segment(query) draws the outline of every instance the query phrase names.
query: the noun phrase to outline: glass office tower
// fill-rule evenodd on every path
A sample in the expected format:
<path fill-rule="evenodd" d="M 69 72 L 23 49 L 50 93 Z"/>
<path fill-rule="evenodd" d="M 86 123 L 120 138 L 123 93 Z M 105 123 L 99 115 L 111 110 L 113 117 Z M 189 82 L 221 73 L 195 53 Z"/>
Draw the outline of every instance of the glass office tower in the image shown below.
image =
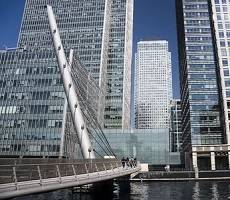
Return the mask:
<path fill-rule="evenodd" d="M 215 162 L 216 159 L 220 159 L 221 154 L 225 156 L 229 153 L 226 138 L 226 128 L 225 123 L 226 113 L 224 116 L 224 107 L 226 110 L 226 98 L 222 96 L 223 84 L 223 69 L 219 68 L 225 64 L 225 73 L 227 77 L 227 67 L 228 61 L 224 55 L 221 66 L 219 61 L 222 55 L 226 53 L 227 38 L 224 39 L 225 34 L 220 30 L 220 35 L 223 39 L 220 45 L 219 36 L 215 33 L 214 22 L 216 18 L 220 19 L 222 15 L 215 13 L 215 3 L 220 2 L 226 4 L 226 0 L 221 1 L 195 0 L 176 0 L 177 18 L 178 42 L 179 51 L 180 73 L 182 109 L 182 147 L 186 154 L 192 153 L 192 157 L 193 167 L 200 167 L 204 169 L 210 169 L 214 170 L 219 167 L 224 167 L 217 164 L 224 163 L 226 160 L 222 162 Z M 218 21 L 215 26 L 223 30 L 223 21 Z M 224 11 L 217 5 L 219 13 Z M 223 48 L 219 47 L 223 44 Z M 209 155 L 206 160 L 204 158 Z"/>
<path fill-rule="evenodd" d="M 22 155 L 24 150 L 20 150 L 13 135 L 20 136 L 20 146 L 26 145 L 25 155 L 56 156 L 61 156 L 65 154 L 65 148 L 63 144 L 66 118 L 66 110 L 65 101 L 63 100 L 64 94 L 55 57 L 50 56 L 53 50 L 53 46 L 50 33 L 45 5 L 50 4 L 53 8 L 56 16 L 61 38 L 68 57 L 69 48 L 74 49 L 75 55 L 79 57 L 81 61 L 86 67 L 88 71 L 97 82 L 104 94 L 100 100 L 103 110 L 98 117 L 100 122 L 103 123 L 105 128 L 129 128 L 130 124 L 130 89 L 132 36 L 133 4 L 133 0 L 100 0 L 96 1 L 92 0 L 67 0 L 63 1 L 59 0 L 27 0 L 25 5 L 22 23 L 18 43 L 19 49 L 13 52 L 2 52 L 0 68 L 4 76 L 0 78 L 2 82 L 0 86 L 1 95 L 0 104 L 4 107 L 1 113 L 1 123 L 5 126 L 0 126 L 1 132 L 1 136 L 5 142 L 1 149 L 1 155 Z M 15 91 L 7 95 L 14 96 L 16 91 L 22 91 L 33 88 L 34 96 L 27 97 L 31 100 L 28 100 L 24 98 L 16 103 L 27 107 L 25 112 L 19 114 L 24 121 L 23 128 L 16 125 L 12 127 L 7 127 L 8 122 L 6 116 L 11 112 L 8 107 L 15 104 L 16 99 L 10 100 L 5 96 L 5 92 L 11 91 L 11 87 L 16 87 L 8 84 L 9 88 L 4 86 L 7 74 L 4 70 L 8 68 L 12 71 L 12 81 L 20 82 Z M 54 134 L 56 147 L 50 147 L 49 151 L 44 148 L 42 141 L 44 140 L 49 146 L 50 133 Z M 30 126 L 30 120 L 36 115 L 36 124 Z M 20 84 L 26 80 L 34 81 L 32 85 L 28 84 Z M 19 76 L 17 70 L 24 70 L 28 71 Z M 41 70 L 44 68 L 50 70 L 48 75 Z M 50 129 L 49 120 L 53 120 L 52 123 L 52 130 Z M 9 133 L 10 137 L 5 136 L 4 132 Z M 58 84 L 58 88 L 50 86 Z M 49 109 L 54 109 L 54 112 L 50 113 Z M 49 136 L 43 138 L 42 133 Z M 55 99 L 51 97 L 54 92 Z M 41 121 L 41 127 L 37 124 Z M 47 106 L 44 109 L 43 103 Z M 55 148 L 54 152 L 51 148 Z M 56 96 L 59 101 L 56 101 Z"/>
<path fill-rule="evenodd" d="M 107 129 L 125 129 L 130 128 L 131 122 L 131 112 L 130 108 L 131 102 L 131 73 L 132 51 L 132 44 L 133 22 L 133 0 L 111 0 L 111 23 L 109 33 L 109 47 L 108 51 L 107 72 L 106 100 L 105 101 L 104 126 Z"/>
<path fill-rule="evenodd" d="M 214 22 L 216 43 L 218 52 L 218 62 L 220 73 L 221 80 L 222 94 L 224 112 L 225 128 L 226 134 L 226 138 L 228 145 L 230 142 L 230 134 L 229 127 L 230 111 L 229 113 L 230 105 L 230 53 L 230 49 L 229 51 L 230 43 L 230 15 L 229 17 L 230 9 L 230 2 L 225 0 L 224 1 L 220 0 L 212 0 L 212 4 L 213 20 Z"/>
<path fill-rule="evenodd" d="M 157 40 L 155 41 L 141 41 L 137 43 L 137 49 L 135 67 L 135 127 L 138 129 L 168 128 L 170 128 L 170 102 L 172 98 L 172 87 L 171 64 L 171 54 L 168 48 L 168 42 L 164 40 Z"/>
<path fill-rule="evenodd" d="M 130 128 L 130 122 L 131 74 L 132 38 L 133 10 L 133 0 L 97 0 L 99 1 L 89 0 L 85 1 L 77 0 L 73 1 L 69 0 L 64 1 L 44 0 L 27 0 L 26 2 L 22 24 L 19 39 L 18 46 L 26 48 L 48 48 L 52 47 L 52 43 L 49 30 L 46 10 L 44 6 L 49 3 L 53 8 L 56 16 L 58 25 L 63 43 L 65 49 L 73 48 L 76 53 L 92 75 L 98 82 L 105 95 L 105 99 L 101 99 L 103 110 L 101 117 L 105 128 Z"/>

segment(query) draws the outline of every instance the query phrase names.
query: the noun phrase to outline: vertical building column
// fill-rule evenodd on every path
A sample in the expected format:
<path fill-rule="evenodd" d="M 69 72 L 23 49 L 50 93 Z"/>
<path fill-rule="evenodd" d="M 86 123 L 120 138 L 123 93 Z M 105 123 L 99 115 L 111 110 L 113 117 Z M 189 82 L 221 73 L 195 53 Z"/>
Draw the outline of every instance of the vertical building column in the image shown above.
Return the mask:
<path fill-rule="evenodd" d="M 197 160 L 197 152 L 193 152 L 192 155 L 192 161 L 193 169 L 195 173 L 195 178 L 198 179 L 199 178 L 199 174 Z"/>
<path fill-rule="evenodd" d="M 197 152 L 193 152 L 192 155 L 192 164 L 194 169 L 198 168 L 197 161 Z"/>
<path fill-rule="evenodd" d="M 212 152 L 210 153 L 211 157 L 211 170 L 216 170 L 215 161 L 215 152 Z"/>
<path fill-rule="evenodd" d="M 228 164 L 230 170 L 230 151 L 228 151 Z"/>

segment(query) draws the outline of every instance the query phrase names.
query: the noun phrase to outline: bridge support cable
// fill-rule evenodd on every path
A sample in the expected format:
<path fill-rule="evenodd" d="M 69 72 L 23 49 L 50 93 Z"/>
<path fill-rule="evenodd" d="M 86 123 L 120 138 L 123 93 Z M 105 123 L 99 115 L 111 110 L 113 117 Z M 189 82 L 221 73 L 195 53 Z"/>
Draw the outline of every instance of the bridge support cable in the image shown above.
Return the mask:
<path fill-rule="evenodd" d="M 86 159 L 93 158 L 95 158 L 95 155 L 93 151 L 90 154 L 88 150 L 92 149 L 91 140 L 90 142 L 89 136 L 83 116 L 81 110 L 78 97 L 76 93 L 75 92 L 74 86 L 71 74 L 69 70 L 70 69 L 69 64 L 67 61 L 65 53 L 61 41 L 59 32 L 57 26 L 54 14 L 51 6 L 47 5 L 47 10 L 50 28 L 54 46 L 60 70 L 64 88 L 71 114 L 73 121 L 74 126 L 77 130 L 78 138 L 82 138 L 79 142 L 83 157 Z"/>
<path fill-rule="evenodd" d="M 100 153 L 108 156 L 112 156 L 116 157 L 110 145 L 103 132 L 102 127 L 101 129 L 102 124 L 100 124 L 98 120 L 98 116 L 100 116 L 99 112 L 101 111 L 99 107 L 99 100 L 101 96 L 106 96 L 102 92 L 97 83 L 82 63 L 75 53 L 73 57 L 73 50 L 70 50 L 69 63 L 63 68 L 61 72 L 67 69 L 71 75 L 72 79 L 72 84 L 78 99 L 78 104 L 75 104 L 74 109 L 74 116 L 76 115 L 76 111 L 77 107 L 79 107 L 83 118 L 85 127 L 89 137 L 89 141 L 91 138 L 93 142 L 97 143 L 97 148 L 101 149 Z M 74 128 L 78 134 L 78 143 L 82 149 L 82 144 L 83 140 L 82 135 L 83 132 L 81 130 L 80 135 L 75 125 Z M 64 53 L 63 46 L 58 46 L 57 55 L 58 57 L 62 49 Z M 92 146 L 88 148 L 87 156 L 91 154 L 92 150 L 96 151 Z M 57 27 L 54 34 L 52 30 L 51 31 L 52 35 L 54 39 L 56 34 L 58 34 Z M 71 88 L 68 87 L 67 95 L 68 93 L 67 99 L 69 99 L 70 92 Z M 70 127 L 67 131 L 68 135 L 72 135 Z M 74 124 L 74 119 L 72 116 L 72 120 Z M 76 132 L 73 129 L 72 132 Z M 71 114 L 72 112 L 70 108 Z"/>
<path fill-rule="evenodd" d="M 79 102 L 81 106 L 83 115 L 87 125 L 88 131 L 93 138 L 95 140 L 92 140 L 98 144 L 98 145 L 107 156 L 112 156 L 116 157 L 109 143 L 104 134 L 100 124 L 97 117 L 100 110 L 97 109 L 98 107 L 99 96 L 104 95 L 93 78 L 80 61 L 78 57 L 74 54 L 73 64 L 71 66 L 71 73 L 79 99 Z M 101 144 L 103 144 L 104 148 L 103 149 Z"/>
<path fill-rule="evenodd" d="M 98 109 L 98 104 L 99 96 L 102 95 L 100 88 L 91 75 L 86 69 L 85 67 L 80 61 L 75 53 L 73 57 L 73 50 L 70 50 L 70 61 L 69 65 L 70 67 L 69 71 L 71 72 L 73 82 L 75 87 L 75 91 L 78 97 L 81 109 L 86 125 L 90 138 L 93 142 L 97 143 L 97 147 L 101 149 L 99 155 L 95 148 L 93 149 L 96 154 L 103 158 L 103 155 L 116 157 L 105 136 L 99 123 L 97 118 L 99 110 Z M 68 117 L 68 122 L 66 128 L 65 126 L 66 131 L 66 135 L 73 135 L 74 130 L 71 131 L 71 127 L 72 121 L 70 117 Z M 82 140 L 79 137 L 78 140 Z M 72 138 L 67 139 L 71 140 Z"/>

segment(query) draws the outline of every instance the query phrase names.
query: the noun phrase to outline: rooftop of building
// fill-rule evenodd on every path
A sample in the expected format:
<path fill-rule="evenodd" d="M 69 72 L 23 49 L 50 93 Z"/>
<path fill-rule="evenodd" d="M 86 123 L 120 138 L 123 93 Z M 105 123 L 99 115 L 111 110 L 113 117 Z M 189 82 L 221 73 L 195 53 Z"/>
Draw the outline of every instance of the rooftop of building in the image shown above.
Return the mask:
<path fill-rule="evenodd" d="M 168 43 L 168 41 L 166 40 L 159 40 L 155 39 L 157 40 L 142 40 L 137 43 L 138 44 L 147 44 L 160 43 Z"/>

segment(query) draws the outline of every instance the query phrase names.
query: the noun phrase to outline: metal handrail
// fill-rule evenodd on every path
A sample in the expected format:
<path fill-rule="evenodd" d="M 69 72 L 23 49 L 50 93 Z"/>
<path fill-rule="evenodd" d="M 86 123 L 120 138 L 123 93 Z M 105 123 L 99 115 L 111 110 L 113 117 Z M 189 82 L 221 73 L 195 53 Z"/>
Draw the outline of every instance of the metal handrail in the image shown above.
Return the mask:
<path fill-rule="evenodd" d="M 30 194 L 45 192 L 84 185 L 102 181 L 103 180 L 108 180 L 137 173 L 141 169 L 138 162 L 130 162 L 126 161 L 125 164 L 118 160 L 114 160 L 110 162 L 108 160 L 104 160 L 100 162 L 93 163 L 93 159 L 92 162 L 83 162 L 80 164 L 76 164 L 66 163 L 59 166 L 56 162 L 52 165 L 43 166 L 35 165 L 27 165 L 23 167 L 15 165 L 10 168 L 6 169 L 9 173 L 10 179 L 0 184 L 0 199 L 7 199 Z M 2 171 L 6 176 L 8 175 Z M 1 173 L 0 178 L 1 180 Z"/>
<path fill-rule="evenodd" d="M 0 169 L 2 167 L 10 167 L 19 166 L 17 167 L 22 166 L 38 166 L 36 165 L 42 166 L 53 165 L 60 164 L 58 165 L 75 164 L 80 164 L 92 162 L 95 163 L 101 163 L 101 161 L 99 161 L 92 159 L 93 160 L 89 159 L 88 159 L 86 160 L 81 162 L 77 161 L 79 162 L 72 162 L 64 163 L 60 162 L 48 163 L 39 163 L 33 164 L 27 163 L 23 164 L 19 164 L 15 163 L 17 164 L 4 165 L 0 165 Z M 104 163 L 109 163 L 113 162 L 117 163 L 118 161 L 118 163 L 121 161 L 117 160 L 112 160 L 114 161 L 109 160 L 106 162 Z"/>
<path fill-rule="evenodd" d="M 134 163 L 129 163 L 127 162 L 125 167 L 122 167 L 122 162 L 119 160 L 114 160 L 106 159 L 101 161 L 90 159 L 83 162 L 58 163 L 26 164 L 4 165 L 0 165 L 0 184 L 14 183 L 17 189 L 17 182 L 39 180 L 41 186 L 44 179 L 54 178 L 58 178 L 59 182 L 61 182 L 62 177 L 73 176 L 77 177 L 79 175 L 83 175 L 85 174 L 89 176 L 94 173 L 110 170 L 114 171 L 114 169 L 119 168 L 124 168 L 125 171 L 127 168 L 136 167 L 131 165 Z"/>

